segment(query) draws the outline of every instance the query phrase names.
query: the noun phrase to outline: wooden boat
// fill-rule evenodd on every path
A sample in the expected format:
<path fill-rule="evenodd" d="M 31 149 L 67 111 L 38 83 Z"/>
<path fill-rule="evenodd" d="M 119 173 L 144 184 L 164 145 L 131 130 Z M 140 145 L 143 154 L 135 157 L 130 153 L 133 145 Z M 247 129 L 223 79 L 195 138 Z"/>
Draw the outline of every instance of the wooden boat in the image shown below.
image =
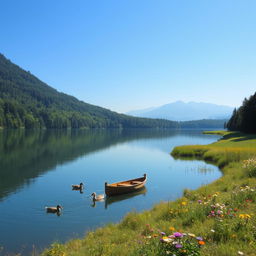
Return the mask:
<path fill-rule="evenodd" d="M 111 196 L 135 192 L 143 188 L 145 184 L 147 179 L 147 175 L 145 173 L 143 177 L 142 177 L 130 180 L 118 182 L 110 184 L 109 185 L 106 181 L 105 184 L 105 193 L 107 196 Z"/>

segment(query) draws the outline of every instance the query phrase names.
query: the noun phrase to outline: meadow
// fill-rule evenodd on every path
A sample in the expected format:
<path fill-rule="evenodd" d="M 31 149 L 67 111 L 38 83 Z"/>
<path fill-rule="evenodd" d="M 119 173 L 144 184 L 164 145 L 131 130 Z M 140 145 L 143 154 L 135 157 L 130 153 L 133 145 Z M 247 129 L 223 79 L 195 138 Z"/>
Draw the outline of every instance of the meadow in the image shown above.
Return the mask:
<path fill-rule="evenodd" d="M 256 218 L 255 214 L 256 210 L 256 136 L 234 132 L 219 131 L 210 133 L 223 135 L 219 141 L 209 145 L 193 145 L 176 147 L 171 153 L 173 157 L 185 159 L 202 159 L 218 166 L 223 171 L 223 176 L 211 184 L 203 186 L 196 190 L 185 189 L 182 198 L 172 202 L 161 202 L 148 211 L 140 213 L 130 212 L 120 223 L 107 225 L 94 231 L 88 232 L 84 238 L 71 240 L 64 244 L 54 243 L 40 255 L 45 256 L 101 256 L 105 255 L 118 256 L 122 255 L 137 256 L 163 255 L 180 256 L 225 256 L 240 255 L 255 256 L 256 246 Z"/>

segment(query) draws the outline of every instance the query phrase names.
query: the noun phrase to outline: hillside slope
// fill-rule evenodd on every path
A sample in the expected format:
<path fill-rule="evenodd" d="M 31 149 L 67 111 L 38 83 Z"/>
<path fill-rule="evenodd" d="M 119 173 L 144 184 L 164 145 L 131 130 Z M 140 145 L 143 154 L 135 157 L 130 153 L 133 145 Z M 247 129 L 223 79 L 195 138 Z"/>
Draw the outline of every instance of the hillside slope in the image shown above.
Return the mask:
<path fill-rule="evenodd" d="M 121 114 L 96 106 L 85 103 L 71 96 L 59 92 L 41 81 L 30 73 L 22 69 L 4 57 L 4 55 L 0 54 L 0 126 L 8 128 L 17 128 L 21 127 L 30 128 L 118 128 L 122 127 L 129 128 L 153 128 L 157 127 L 162 128 L 176 128 L 178 123 L 165 120 L 157 120 L 142 118 L 137 118 Z"/>

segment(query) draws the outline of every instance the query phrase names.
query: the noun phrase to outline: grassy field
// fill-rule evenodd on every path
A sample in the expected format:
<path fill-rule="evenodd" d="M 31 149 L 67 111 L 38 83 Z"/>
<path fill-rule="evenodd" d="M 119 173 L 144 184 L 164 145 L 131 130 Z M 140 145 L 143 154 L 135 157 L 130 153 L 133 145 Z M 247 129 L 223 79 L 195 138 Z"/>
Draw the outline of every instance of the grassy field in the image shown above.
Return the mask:
<path fill-rule="evenodd" d="M 185 190 L 183 197 L 173 202 L 161 202 L 151 210 L 140 213 L 131 212 L 118 224 L 110 224 L 87 234 L 84 239 L 76 239 L 63 244 L 54 244 L 43 252 L 42 256 L 97 256 L 109 255 L 114 256 L 126 255 L 135 256 L 160 255 L 183 256 L 197 256 L 201 255 L 208 256 L 226 256 L 239 255 L 256 256 L 256 250 L 256 174 L 256 136 L 227 132 L 217 132 L 224 136 L 218 141 L 209 145 L 197 145 L 176 147 L 171 154 L 176 158 L 201 159 L 219 166 L 223 172 L 223 176 L 213 183 L 202 187 L 194 191 Z"/>

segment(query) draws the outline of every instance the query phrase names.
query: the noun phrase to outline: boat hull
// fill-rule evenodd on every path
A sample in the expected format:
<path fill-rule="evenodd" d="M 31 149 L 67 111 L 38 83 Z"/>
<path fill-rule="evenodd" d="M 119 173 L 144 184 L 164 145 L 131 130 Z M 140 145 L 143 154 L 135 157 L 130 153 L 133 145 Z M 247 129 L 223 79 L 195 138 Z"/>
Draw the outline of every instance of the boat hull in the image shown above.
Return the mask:
<path fill-rule="evenodd" d="M 145 173 L 143 177 L 142 177 L 130 180 L 113 183 L 111 184 L 105 183 L 105 194 L 108 196 L 112 196 L 130 193 L 138 191 L 142 189 L 145 185 L 147 178 L 146 174 Z"/>

